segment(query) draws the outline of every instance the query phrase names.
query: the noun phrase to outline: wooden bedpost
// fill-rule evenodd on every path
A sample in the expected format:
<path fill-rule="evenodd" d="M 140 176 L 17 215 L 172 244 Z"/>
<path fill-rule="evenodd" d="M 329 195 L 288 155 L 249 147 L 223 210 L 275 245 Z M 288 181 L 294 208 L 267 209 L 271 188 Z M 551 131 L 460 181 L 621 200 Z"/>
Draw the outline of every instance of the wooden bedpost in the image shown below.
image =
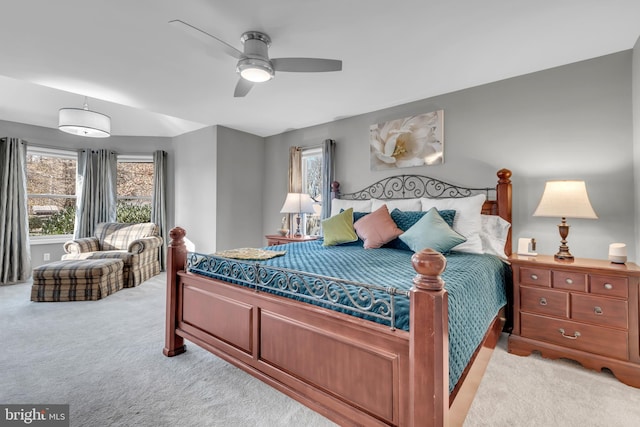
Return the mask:
<path fill-rule="evenodd" d="M 414 285 L 410 292 L 410 342 L 409 357 L 410 371 L 409 394 L 409 425 L 414 427 L 421 426 L 447 426 L 449 421 L 448 314 L 448 300 L 443 281 L 440 276 L 446 266 L 446 258 L 441 254 L 431 249 L 425 249 L 412 255 L 412 264 L 417 273 L 413 281 Z"/>
<path fill-rule="evenodd" d="M 498 215 L 510 223 L 512 223 L 512 212 L 511 208 L 512 204 L 512 187 L 511 180 L 512 172 L 508 169 L 502 169 L 497 172 L 498 180 L 497 189 Z M 510 227 L 508 233 L 505 245 L 505 254 L 509 257 L 512 253 L 512 227 Z"/>
<path fill-rule="evenodd" d="M 186 347 L 183 338 L 175 333 L 178 320 L 178 287 L 177 272 L 184 269 L 186 261 L 187 252 L 184 240 L 187 231 L 180 227 L 174 227 L 169 234 L 171 240 L 168 246 L 167 267 L 167 273 L 166 280 L 167 284 L 166 305 L 166 323 L 164 355 L 170 357 L 180 354 L 186 351 Z"/>

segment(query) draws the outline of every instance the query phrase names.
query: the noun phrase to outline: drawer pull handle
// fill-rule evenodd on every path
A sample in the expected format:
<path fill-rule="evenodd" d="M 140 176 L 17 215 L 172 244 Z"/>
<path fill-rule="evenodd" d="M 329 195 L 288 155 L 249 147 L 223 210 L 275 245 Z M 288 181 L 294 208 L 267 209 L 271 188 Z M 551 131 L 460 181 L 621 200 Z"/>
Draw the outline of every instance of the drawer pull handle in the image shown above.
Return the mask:
<path fill-rule="evenodd" d="M 562 335 L 565 338 L 574 340 L 578 338 L 581 334 L 577 331 L 574 332 L 573 336 L 570 336 L 565 334 L 565 330 L 563 328 L 559 328 L 558 330 Z"/>
<path fill-rule="evenodd" d="M 547 301 L 546 298 L 542 297 L 539 300 L 539 304 L 543 306 L 546 306 L 547 305 Z"/>
<path fill-rule="evenodd" d="M 530 277 L 533 280 L 538 280 L 538 276 L 535 274 L 531 274 Z"/>
<path fill-rule="evenodd" d="M 603 311 L 601 307 L 597 306 L 595 306 L 594 309 L 594 313 L 597 315 L 602 315 L 603 313 Z"/>
<path fill-rule="evenodd" d="M 605 289 L 609 290 L 613 289 L 613 285 L 609 283 L 605 283 L 604 286 Z"/>
<path fill-rule="evenodd" d="M 570 284 L 569 285 L 573 284 L 573 280 L 570 278 L 566 278 L 568 279 L 565 279 L 566 284 Z"/>

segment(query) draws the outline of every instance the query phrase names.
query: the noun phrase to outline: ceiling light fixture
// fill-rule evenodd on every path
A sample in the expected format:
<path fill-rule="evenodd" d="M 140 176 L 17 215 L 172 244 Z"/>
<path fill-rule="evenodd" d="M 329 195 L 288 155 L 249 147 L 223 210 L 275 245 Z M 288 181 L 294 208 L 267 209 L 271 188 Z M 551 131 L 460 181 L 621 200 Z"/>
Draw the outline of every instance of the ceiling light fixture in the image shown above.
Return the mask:
<path fill-rule="evenodd" d="M 265 82 L 273 78 L 275 74 L 273 66 L 268 57 L 268 48 L 271 42 L 270 38 L 266 34 L 256 31 L 249 31 L 242 34 L 241 41 L 245 47 L 243 57 L 238 61 L 236 71 L 246 80 L 257 83 Z"/>
<path fill-rule="evenodd" d="M 90 110 L 88 106 L 87 97 L 85 97 L 85 101 L 82 109 L 76 108 L 63 108 L 59 110 L 59 124 L 58 128 L 62 131 L 68 133 L 81 136 L 97 138 L 105 138 L 110 136 L 111 132 L 111 120 L 109 116 Z"/>
<path fill-rule="evenodd" d="M 257 83 L 266 82 L 274 77 L 274 71 L 269 61 L 267 61 L 260 59 L 246 58 L 240 60 L 237 65 L 237 70 L 243 79 Z"/>

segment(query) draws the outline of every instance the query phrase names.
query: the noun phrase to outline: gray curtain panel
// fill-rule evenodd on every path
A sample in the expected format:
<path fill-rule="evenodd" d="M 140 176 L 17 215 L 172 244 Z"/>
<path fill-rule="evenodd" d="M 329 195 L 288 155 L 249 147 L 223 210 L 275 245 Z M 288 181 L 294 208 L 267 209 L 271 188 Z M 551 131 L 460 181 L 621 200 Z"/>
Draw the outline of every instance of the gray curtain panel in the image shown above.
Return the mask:
<path fill-rule="evenodd" d="M 163 246 L 160 249 L 160 264 L 163 271 L 165 270 L 165 253 L 167 245 L 166 215 L 167 207 L 167 202 L 166 198 L 167 190 L 167 152 L 159 150 L 153 153 L 154 171 L 154 180 L 152 204 L 151 217 L 151 221 L 159 227 L 159 234 L 164 240 Z"/>
<path fill-rule="evenodd" d="M 323 159 L 322 170 L 322 193 L 323 197 L 322 206 L 321 219 L 329 218 L 331 214 L 331 184 L 334 180 L 335 162 L 335 141 L 327 138 L 322 144 Z"/>
<path fill-rule="evenodd" d="M 78 158 L 77 193 L 77 207 L 74 231 L 74 238 L 80 238 L 89 237 L 93 235 L 96 224 L 102 222 L 116 222 L 117 186 L 117 154 L 108 150 L 91 150 L 87 149 L 79 151 Z"/>
<path fill-rule="evenodd" d="M 18 283 L 27 280 L 31 275 L 31 264 L 29 238 L 26 169 L 26 144 L 18 138 L 0 138 L 0 284 Z"/>

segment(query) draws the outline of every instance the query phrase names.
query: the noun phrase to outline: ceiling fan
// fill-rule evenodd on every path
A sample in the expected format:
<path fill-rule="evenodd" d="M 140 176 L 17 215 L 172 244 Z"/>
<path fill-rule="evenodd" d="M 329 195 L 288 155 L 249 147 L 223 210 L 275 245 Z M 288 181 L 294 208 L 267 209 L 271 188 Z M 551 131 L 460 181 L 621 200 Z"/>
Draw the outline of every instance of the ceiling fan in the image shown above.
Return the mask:
<path fill-rule="evenodd" d="M 244 53 L 220 39 L 192 25 L 180 20 L 170 20 L 170 24 L 207 43 L 215 42 L 216 46 L 234 58 L 238 59 L 236 70 L 240 77 L 234 92 L 234 97 L 244 97 L 256 83 L 264 82 L 274 78 L 276 71 L 289 72 L 319 72 L 340 71 L 342 67 L 342 60 L 314 58 L 276 58 L 270 59 L 268 55 L 268 48 L 272 41 L 267 34 L 257 31 L 248 31 L 242 34 L 241 40 L 244 46 Z"/>

